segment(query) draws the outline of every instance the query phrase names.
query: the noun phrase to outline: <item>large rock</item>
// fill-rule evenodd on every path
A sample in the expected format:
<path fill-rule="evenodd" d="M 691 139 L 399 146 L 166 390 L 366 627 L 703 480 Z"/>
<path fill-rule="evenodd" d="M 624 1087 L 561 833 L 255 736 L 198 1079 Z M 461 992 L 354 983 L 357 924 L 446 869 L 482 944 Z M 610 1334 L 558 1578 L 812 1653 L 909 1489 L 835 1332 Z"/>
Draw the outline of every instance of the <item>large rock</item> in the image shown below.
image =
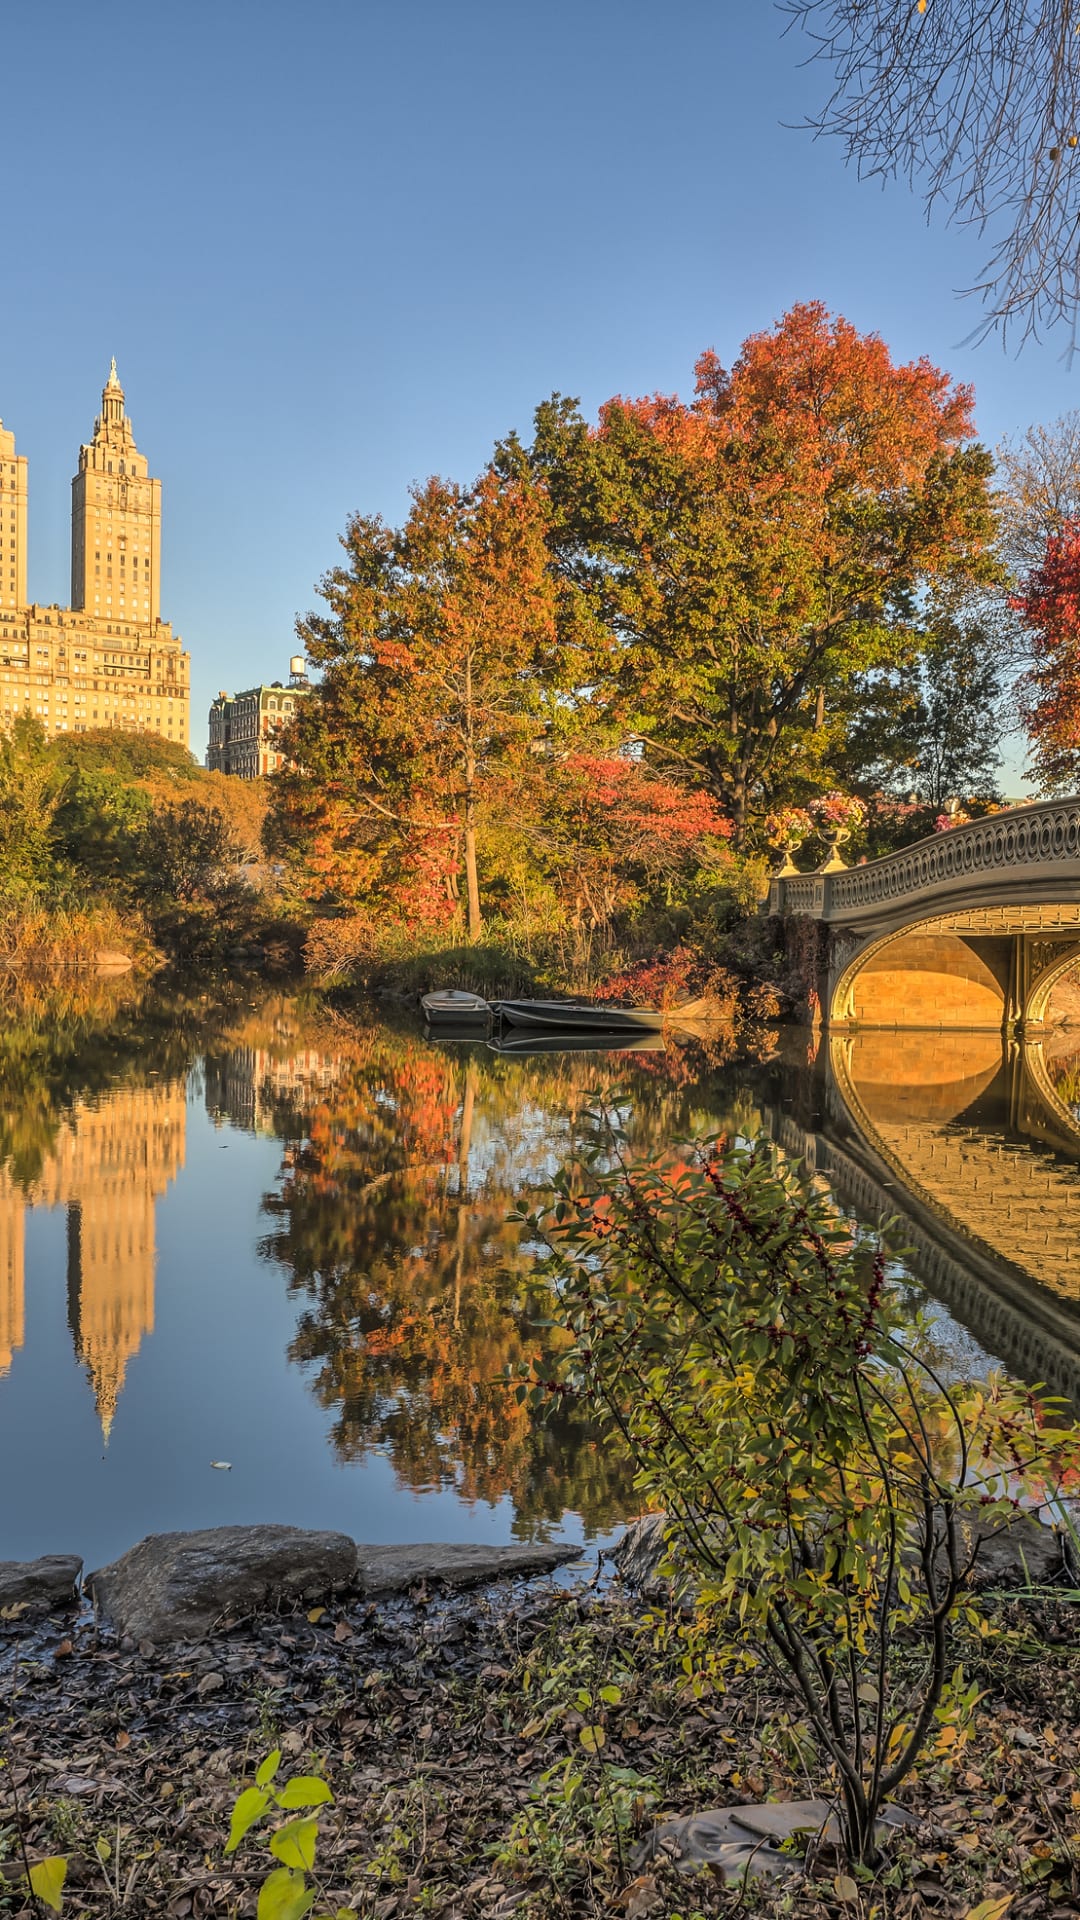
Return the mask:
<path fill-rule="evenodd" d="M 90 1575 L 86 1584 L 100 1613 L 122 1633 L 157 1644 L 204 1637 L 223 1615 L 247 1615 L 276 1600 L 323 1599 L 356 1583 L 357 1546 L 346 1534 L 273 1525 L 252 1525 L 150 1535 L 112 1564 Z"/>
<path fill-rule="evenodd" d="M 581 1557 L 581 1547 L 520 1544 L 502 1547 L 454 1543 L 412 1544 L 357 1547 L 357 1583 L 368 1596 L 403 1592 L 422 1582 L 458 1587 L 477 1585 L 505 1577 L 542 1575 Z"/>
<path fill-rule="evenodd" d="M 1060 1537 L 1053 1528 L 1027 1513 L 1018 1512 L 1005 1522 L 987 1523 L 964 1517 L 959 1526 L 965 1565 L 975 1555 L 969 1583 L 974 1589 L 1042 1585 L 1060 1575 L 1065 1568 Z"/>
<path fill-rule="evenodd" d="M 78 1587 L 83 1563 L 81 1557 L 69 1555 L 49 1555 L 29 1562 L 0 1561 L 0 1615 L 8 1608 L 17 1607 L 22 1611 L 36 1613 L 74 1606 L 78 1600 Z"/>

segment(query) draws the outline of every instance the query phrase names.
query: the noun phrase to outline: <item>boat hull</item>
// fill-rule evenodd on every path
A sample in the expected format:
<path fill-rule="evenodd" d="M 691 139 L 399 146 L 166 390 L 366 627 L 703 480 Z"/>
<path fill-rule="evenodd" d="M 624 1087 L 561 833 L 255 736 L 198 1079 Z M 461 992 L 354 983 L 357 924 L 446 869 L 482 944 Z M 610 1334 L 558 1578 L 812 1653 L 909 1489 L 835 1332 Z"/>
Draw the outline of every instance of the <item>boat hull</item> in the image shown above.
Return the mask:
<path fill-rule="evenodd" d="M 568 1002 L 503 1001 L 498 1004 L 498 1011 L 504 1021 L 515 1027 L 602 1033 L 629 1033 L 643 1031 L 658 1031 L 665 1024 L 666 1014 L 656 1009 L 613 1008 Z"/>
<path fill-rule="evenodd" d="M 437 990 L 422 996 L 421 1005 L 425 1019 L 432 1026 L 462 1029 L 470 1028 L 483 1033 L 490 1023 L 493 1014 L 489 1003 L 480 996 L 459 990 Z"/>

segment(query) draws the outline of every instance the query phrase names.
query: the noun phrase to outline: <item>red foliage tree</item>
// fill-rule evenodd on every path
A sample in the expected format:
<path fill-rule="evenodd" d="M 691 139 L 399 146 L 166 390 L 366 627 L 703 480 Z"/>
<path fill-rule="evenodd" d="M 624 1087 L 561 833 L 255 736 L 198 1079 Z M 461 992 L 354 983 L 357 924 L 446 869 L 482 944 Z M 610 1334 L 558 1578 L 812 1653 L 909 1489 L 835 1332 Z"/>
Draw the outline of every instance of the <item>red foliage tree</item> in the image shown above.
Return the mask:
<path fill-rule="evenodd" d="M 1030 635 L 1032 662 L 1021 682 L 1021 710 L 1032 748 L 1031 773 L 1043 791 L 1075 790 L 1080 784 L 1080 521 L 1068 520 L 1059 534 L 1048 537 L 1043 563 L 1028 578 L 1013 603 Z"/>

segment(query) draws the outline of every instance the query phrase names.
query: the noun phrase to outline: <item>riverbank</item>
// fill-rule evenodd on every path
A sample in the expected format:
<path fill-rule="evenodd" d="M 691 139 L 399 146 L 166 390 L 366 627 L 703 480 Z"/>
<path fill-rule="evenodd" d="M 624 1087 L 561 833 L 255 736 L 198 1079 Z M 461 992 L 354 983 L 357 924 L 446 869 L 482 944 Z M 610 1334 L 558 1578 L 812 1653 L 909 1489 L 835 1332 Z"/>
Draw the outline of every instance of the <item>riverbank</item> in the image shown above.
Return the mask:
<path fill-rule="evenodd" d="M 14 1849 L 15 1810 L 31 1859 L 62 1852 L 70 1859 L 66 1912 L 88 1916 L 252 1916 L 267 1857 L 254 1837 L 225 1861 L 231 1806 L 270 1749 L 282 1749 L 281 1775 L 320 1772 L 335 1796 L 320 1818 L 325 1905 L 374 1916 L 619 1916 L 624 1920 L 755 1911 L 815 1920 L 829 1913 L 964 1916 L 1049 1920 L 1075 1913 L 1080 1890 L 1080 1757 L 1076 1752 L 1080 1659 L 1069 1596 L 985 1601 L 991 1636 L 974 1631 L 957 1651 L 982 1694 L 971 1727 L 939 1748 L 901 1797 L 914 1822 L 894 1843 L 885 1882 L 845 1884 L 833 1850 L 821 1848 L 810 1875 L 726 1892 L 713 1872 L 682 1879 L 663 1857 L 646 1858 L 657 1822 L 714 1807 L 804 1796 L 809 1787 L 766 1675 L 731 1676 L 726 1687 L 683 1670 L 687 1647 L 680 1620 L 645 1613 L 619 1593 L 514 1583 L 455 1598 L 419 1586 L 405 1599 L 347 1601 L 235 1624 L 198 1646 L 144 1653 L 86 1622 L 34 1628 L 0 1621 L 0 1664 L 7 1671 L 0 1870 L 14 1889 L 21 1871 Z"/>

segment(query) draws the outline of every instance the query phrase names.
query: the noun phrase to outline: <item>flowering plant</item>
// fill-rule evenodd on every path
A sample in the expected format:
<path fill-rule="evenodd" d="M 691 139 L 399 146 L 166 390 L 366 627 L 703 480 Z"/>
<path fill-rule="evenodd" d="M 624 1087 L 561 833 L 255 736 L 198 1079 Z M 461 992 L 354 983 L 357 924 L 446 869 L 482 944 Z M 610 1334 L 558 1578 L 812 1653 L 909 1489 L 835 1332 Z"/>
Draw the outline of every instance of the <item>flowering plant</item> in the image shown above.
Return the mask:
<path fill-rule="evenodd" d="M 819 828 L 829 829 L 836 828 L 854 829 L 864 824 L 867 816 L 866 804 L 858 797 L 845 795 L 836 790 L 815 799 L 811 804 L 810 812 Z"/>
<path fill-rule="evenodd" d="M 814 823 L 810 813 L 802 807 L 788 806 L 773 811 L 766 815 L 764 822 L 764 830 L 770 843 L 776 847 L 791 848 L 799 846 L 813 831 Z"/>

